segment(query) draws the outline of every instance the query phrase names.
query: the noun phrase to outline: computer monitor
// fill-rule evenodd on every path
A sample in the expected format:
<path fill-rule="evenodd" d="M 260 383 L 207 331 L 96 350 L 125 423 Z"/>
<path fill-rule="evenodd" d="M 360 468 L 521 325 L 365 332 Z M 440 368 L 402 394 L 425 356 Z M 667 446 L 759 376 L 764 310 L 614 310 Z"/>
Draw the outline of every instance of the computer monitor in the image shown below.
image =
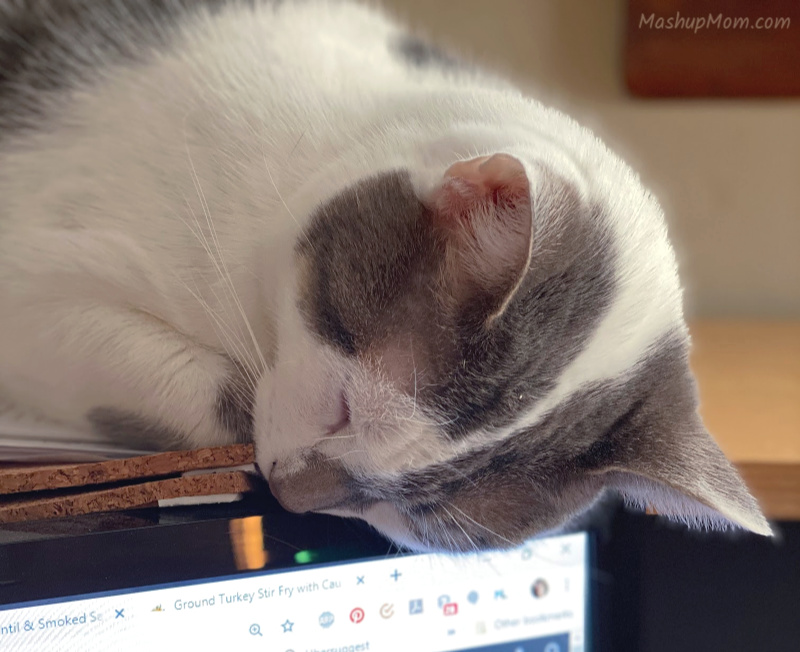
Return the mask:
<path fill-rule="evenodd" d="M 579 533 L 537 540 L 512 551 L 460 555 L 420 554 L 320 565 L 303 568 L 118 591 L 14 605 L 0 612 L 0 647 L 5 650 L 131 650 L 158 649 L 166 643 L 179 641 L 183 649 L 275 650 L 281 652 L 352 652 L 390 650 L 413 650 L 418 652 L 471 651 L 538 652 L 585 652 L 588 648 L 587 535 Z M 313 551 L 300 551 L 297 558 L 313 560 Z"/>

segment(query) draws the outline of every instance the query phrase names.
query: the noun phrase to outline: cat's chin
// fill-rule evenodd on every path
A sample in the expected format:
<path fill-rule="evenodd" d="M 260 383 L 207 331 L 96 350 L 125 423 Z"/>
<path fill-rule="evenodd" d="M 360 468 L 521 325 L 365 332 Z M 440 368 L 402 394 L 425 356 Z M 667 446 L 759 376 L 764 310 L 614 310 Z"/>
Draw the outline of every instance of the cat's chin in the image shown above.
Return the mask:
<path fill-rule="evenodd" d="M 416 552 L 431 552 L 432 548 L 415 538 L 407 525 L 405 519 L 390 503 L 380 502 L 371 506 L 362 513 L 361 518 L 397 545 L 405 549 Z"/>

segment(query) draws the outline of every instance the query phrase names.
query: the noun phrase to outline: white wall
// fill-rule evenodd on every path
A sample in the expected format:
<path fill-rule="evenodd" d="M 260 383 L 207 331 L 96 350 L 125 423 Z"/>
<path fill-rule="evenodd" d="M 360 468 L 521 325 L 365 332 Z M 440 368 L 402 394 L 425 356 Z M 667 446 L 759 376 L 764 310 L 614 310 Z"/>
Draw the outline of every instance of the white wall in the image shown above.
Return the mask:
<path fill-rule="evenodd" d="M 664 204 L 681 264 L 690 314 L 705 316 L 722 315 L 800 317 L 800 100 L 643 100 L 630 97 L 624 87 L 622 63 L 623 28 L 627 3 L 617 0 L 383 0 L 389 10 L 456 51 L 505 72 L 541 100 L 560 107 L 594 129 L 636 167 Z"/>

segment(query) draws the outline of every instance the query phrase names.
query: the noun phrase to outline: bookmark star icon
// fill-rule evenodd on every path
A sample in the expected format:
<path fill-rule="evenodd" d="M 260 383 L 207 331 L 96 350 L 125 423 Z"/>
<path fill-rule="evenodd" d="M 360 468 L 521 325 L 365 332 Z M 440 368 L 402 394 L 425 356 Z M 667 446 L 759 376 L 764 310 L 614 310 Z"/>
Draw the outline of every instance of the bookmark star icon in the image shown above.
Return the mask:
<path fill-rule="evenodd" d="M 284 633 L 291 632 L 293 627 L 294 623 L 288 619 L 283 623 L 281 624 Z"/>

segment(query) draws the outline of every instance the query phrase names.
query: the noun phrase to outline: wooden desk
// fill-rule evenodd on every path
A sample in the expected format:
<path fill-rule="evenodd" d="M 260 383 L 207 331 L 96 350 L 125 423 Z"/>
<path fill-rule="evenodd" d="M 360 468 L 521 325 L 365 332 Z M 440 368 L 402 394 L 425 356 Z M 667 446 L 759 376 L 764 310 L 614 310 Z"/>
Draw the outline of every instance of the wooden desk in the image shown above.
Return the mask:
<path fill-rule="evenodd" d="M 778 322 L 706 320 L 693 323 L 691 327 L 694 344 L 691 364 L 698 378 L 701 401 L 701 412 L 708 428 L 726 454 L 737 466 L 769 517 L 775 519 L 800 519 L 800 322 Z"/>

